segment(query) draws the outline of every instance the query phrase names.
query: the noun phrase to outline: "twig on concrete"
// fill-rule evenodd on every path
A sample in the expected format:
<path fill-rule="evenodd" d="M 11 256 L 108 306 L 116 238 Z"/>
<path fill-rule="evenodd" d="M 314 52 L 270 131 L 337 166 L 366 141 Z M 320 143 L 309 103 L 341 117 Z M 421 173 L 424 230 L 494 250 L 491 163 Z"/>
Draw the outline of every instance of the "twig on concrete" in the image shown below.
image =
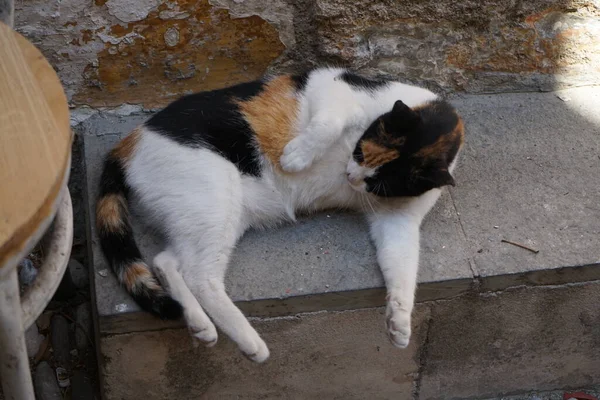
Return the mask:
<path fill-rule="evenodd" d="M 501 242 L 510 244 L 527 250 L 532 252 L 536 254 L 539 253 L 539 250 L 534 249 L 524 245 L 504 239 L 501 239 Z"/>

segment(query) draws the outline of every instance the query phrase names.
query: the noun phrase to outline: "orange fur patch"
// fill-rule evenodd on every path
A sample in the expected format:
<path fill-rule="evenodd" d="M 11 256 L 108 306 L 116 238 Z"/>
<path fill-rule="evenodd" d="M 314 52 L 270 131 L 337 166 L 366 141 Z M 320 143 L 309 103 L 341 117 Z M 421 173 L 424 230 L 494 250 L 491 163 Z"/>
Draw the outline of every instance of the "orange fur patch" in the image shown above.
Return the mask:
<path fill-rule="evenodd" d="M 297 117 L 298 103 L 295 92 L 295 87 L 290 76 L 279 76 L 268 82 L 260 94 L 246 101 L 237 101 L 241 112 L 255 133 L 257 142 L 260 150 L 274 165 L 278 166 L 285 146 L 294 136 L 294 125 Z"/>
<path fill-rule="evenodd" d="M 375 168 L 380 166 L 397 158 L 398 158 L 399 154 L 397 150 L 388 148 L 380 145 L 370 140 L 366 140 L 360 143 L 361 148 L 363 155 L 363 161 L 361 165 L 368 168 Z"/>
<path fill-rule="evenodd" d="M 123 139 L 115 146 L 111 152 L 111 155 L 120 160 L 125 165 L 131 158 L 136 148 L 140 138 L 141 134 L 140 128 L 135 128 L 128 136 Z"/>
<path fill-rule="evenodd" d="M 124 230 L 125 224 L 122 218 L 122 214 L 126 208 L 124 196 L 116 194 L 111 194 L 99 199 L 96 208 L 96 219 L 97 229 L 105 232 L 120 233 Z"/>
<path fill-rule="evenodd" d="M 438 140 L 432 144 L 422 149 L 416 153 L 416 156 L 426 158 L 438 158 L 442 154 L 446 154 L 453 145 L 459 140 L 459 147 L 462 146 L 464 139 L 464 125 L 462 119 L 458 116 L 458 122 L 452 131 L 438 138 Z"/>
<path fill-rule="evenodd" d="M 134 291 L 137 284 L 142 282 L 152 290 L 161 289 L 156 283 L 154 277 L 150 271 L 145 263 L 141 262 L 137 262 L 127 266 L 123 271 L 122 277 L 122 281 L 126 288 L 130 291 Z"/>

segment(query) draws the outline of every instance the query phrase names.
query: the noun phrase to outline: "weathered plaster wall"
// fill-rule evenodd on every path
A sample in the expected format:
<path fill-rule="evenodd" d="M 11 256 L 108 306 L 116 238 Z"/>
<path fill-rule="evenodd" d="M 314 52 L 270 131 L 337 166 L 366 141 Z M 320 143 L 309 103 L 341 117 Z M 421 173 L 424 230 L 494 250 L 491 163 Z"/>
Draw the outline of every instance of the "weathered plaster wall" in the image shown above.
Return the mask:
<path fill-rule="evenodd" d="M 155 109 L 183 93 L 214 88 L 259 77 L 267 70 L 278 72 L 324 63 L 350 66 L 367 73 L 391 75 L 447 91 L 488 92 L 520 90 L 548 90 L 566 86 L 600 83 L 600 0 L 407 0 L 271 0 L 25 0 L 17 3 L 16 28 L 40 47 L 58 70 L 73 105 L 112 106 L 128 103 Z"/>
<path fill-rule="evenodd" d="M 579 84 L 596 81 L 600 68 L 600 10 L 598 1 L 567 1 L 545 0 L 521 1 L 508 0 L 406 1 L 349 2 L 344 0 L 317 0 L 319 7 L 318 19 L 319 34 L 323 39 L 322 51 L 358 68 L 408 77 L 455 90 L 464 90 L 472 92 L 524 89 L 551 89 L 554 83 Z"/>

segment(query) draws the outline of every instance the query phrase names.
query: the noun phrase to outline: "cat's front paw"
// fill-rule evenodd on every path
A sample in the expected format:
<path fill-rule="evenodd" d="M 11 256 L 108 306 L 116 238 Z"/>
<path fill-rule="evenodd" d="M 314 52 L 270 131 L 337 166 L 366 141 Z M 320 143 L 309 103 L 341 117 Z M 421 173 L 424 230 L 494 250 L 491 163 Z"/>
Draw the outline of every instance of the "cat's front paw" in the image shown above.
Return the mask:
<path fill-rule="evenodd" d="M 388 304 L 386 311 L 386 324 L 388 337 L 394 346 L 401 348 L 405 348 L 408 346 L 411 334 L 411 312 L 401 308 L 400 304 L 392 300 Z"/>
<path fill-rule="evenodd" d="M 205 314 L 192 309 L 184 311 L 184 317 L 188 324 L 188 328 L 192 337 L 203 343 L 207 347 L 213 347 L 217 342 L 218 338 L 218 334 L 215 326 Z"/>
<path fill-rule="evenodd" d="M 283 170 L 287 172 L 298 172 L 306 169 L 310 167 L 314 161 L 315 152 L 310 143 L 306 140 L 305 136 L 298 136 L 290 141 L 285 147 L 283 151 L 283 154 L 280 159 L 280 163 Z"/>

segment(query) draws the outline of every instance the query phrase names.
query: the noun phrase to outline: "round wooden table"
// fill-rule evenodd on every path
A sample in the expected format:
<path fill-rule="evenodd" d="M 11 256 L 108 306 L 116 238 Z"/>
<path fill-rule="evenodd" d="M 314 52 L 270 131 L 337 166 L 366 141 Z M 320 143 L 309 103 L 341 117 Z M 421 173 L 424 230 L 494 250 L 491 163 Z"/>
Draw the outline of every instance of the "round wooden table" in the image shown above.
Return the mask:
<path fill-rule="evenodd" d="M 24 38 L 0 22 L 0 376 L 5 399 L 32 400 L 34 397 L 24 337 L 24 332 L 36 319 L 50 300 L 62 278 L 70 255 L 73 234 L 71 201 L 67 188 L 72 137 L 70 128 L 68 104 L 61 84 L 55 72 L 40 52 Z M 24 296 L 20 296 L 17 268 L 20 262 L 33 248 L 52 224 L 50 238 L 45 250 L 45 258 L 34 284 L 28 288 Z"/>

